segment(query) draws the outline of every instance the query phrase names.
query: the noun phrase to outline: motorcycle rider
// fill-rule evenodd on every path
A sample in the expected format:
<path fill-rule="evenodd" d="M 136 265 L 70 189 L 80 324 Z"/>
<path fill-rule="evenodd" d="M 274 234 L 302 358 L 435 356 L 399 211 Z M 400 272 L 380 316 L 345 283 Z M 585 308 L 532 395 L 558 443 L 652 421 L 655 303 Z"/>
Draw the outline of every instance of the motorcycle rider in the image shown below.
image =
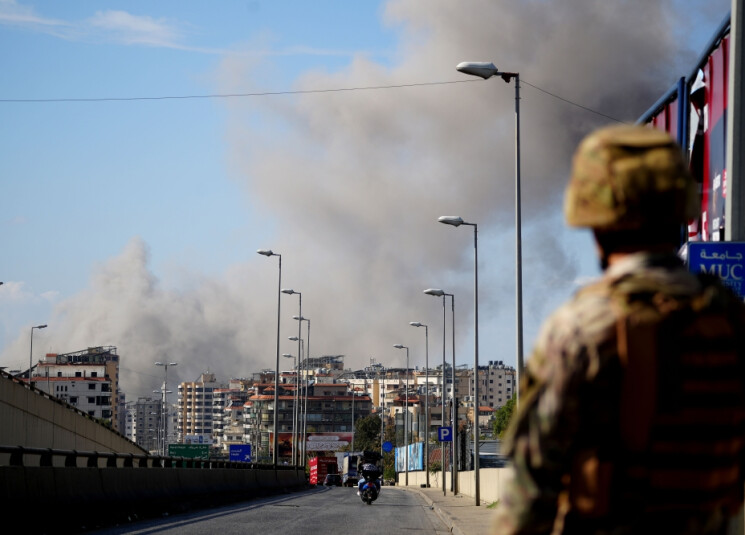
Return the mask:
<path fill-rule="evenodd" d="M 381 485 L 380 481 L 381 471 L 375 464 L 368 462 L 363 462 L 359 470 L 358 471 L 361 475 L 358 482 L 358 490 L 357 494 L 360 495 L 364 484 L 367 481 L 372 480 L 379 494 Z"/>

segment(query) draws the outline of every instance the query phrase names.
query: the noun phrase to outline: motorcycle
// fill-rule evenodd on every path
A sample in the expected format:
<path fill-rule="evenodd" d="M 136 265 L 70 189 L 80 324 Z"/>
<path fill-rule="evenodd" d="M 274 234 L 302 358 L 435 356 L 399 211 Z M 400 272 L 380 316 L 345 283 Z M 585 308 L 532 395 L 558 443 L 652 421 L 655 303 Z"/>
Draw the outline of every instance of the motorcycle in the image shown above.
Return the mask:
<path fill-rule="evenodd" d="M 369 505 L 377 499 L 379 492 L 376 483 L 375 479 L 364 480 L 359 494 L 363 502 Z"/>

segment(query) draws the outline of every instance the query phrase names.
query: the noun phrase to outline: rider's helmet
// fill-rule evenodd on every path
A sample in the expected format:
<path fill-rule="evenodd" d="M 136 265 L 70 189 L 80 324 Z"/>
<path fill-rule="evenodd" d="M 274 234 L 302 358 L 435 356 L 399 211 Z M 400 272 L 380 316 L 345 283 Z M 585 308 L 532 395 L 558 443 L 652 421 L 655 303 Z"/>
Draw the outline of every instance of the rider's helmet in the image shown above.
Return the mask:
<path fill-rule="evenodd" d="M 587 227 L 601 231 L 634 230 L 656 226 L 684 223 L 698 214 L 697 186 L 689 172 L 680 147 L 667 133 L 650 127 L 625 125 L 602 128 L 592 133 L 581 142 L 574 156 L 570 180 L 566 190 L 564 209 L 567 222 L 570 226 Z"/>

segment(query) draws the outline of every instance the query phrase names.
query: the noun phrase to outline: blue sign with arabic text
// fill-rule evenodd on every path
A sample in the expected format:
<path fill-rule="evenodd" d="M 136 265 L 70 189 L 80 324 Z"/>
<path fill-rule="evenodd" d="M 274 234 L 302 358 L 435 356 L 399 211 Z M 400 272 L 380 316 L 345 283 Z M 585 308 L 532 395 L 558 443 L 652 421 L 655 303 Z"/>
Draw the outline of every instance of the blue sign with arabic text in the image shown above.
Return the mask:
<path fill-rule="evenodd" d="M 745 298 L 745 242 L 688 242 L 688 261 L 689 271 L 695 273 L 702 272 L 717 276 L 740 297 Z"/>

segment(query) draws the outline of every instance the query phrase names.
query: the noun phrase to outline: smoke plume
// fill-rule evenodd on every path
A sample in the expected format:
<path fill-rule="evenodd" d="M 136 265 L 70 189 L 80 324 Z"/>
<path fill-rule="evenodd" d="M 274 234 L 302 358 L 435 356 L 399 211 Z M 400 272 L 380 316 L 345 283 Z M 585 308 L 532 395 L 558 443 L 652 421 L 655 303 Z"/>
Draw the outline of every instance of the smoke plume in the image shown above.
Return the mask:
<path fill-rule="evenodd" d="M 424 332 L 407 325 L 412 320 L 428 324 L 430 365 L 442 359 L 442 301 L 423 294 L 424 288 L 439 287 L 456 295 L 456 338 L 459 363 L 473 362 L 473 228 L 438 225 L 440 215 L 458 215 L 478 225 L 479 249 L 480 361 L 501 360 L 514 366 L 514 225 L 515 85 L 496 78 L 481 82 L 455 71 L 459 61 L 493 61 L 500 70 L 520 72 L 521 164 L 526 353 L 540 320 L 573 290 L 573 281 L 584 273 L 578 255 L 589 254 L 580 236 L 561 229 L 561 199 L 572 152 L 579 139 L 593 128 L 618 120 L 632 123 L 691 65 L 700 51 L 680 50 L 680 33 L 709 2 L 700 1 L 680 16 L 673 1 L 630 0 L 622 2 L 521 0 L 475 0 L 471 2 L 390 0 L 383 19 L 399 37 L 397 50 L 385 65 L 360 55 L 340 71 L 306 71 L 292 89 L 301 91 L 410 85 L 396 88 L 309 93 L 227 101 L 226 140 L 231 173 L 245 189 L 256 223 L 271 221 L 268 243 L 246 243 L 247 249 L 269 248 L 282 255 L 282 287 L 302 292 L 303 316 L 310 318 L 310 355 L 344 355 L 347 367 L 367 366 L 371 358 L 388 366 L 404 365 L 406 353 L 391 347 L 398 342 L 410 347 L 410 365 L 424 365 Z M 153 361 L 177 361 L 179 367 L 169 371 L 169 381 L 192 380 L 209 368 L 222 381 L 273 366 L 276 357 L 278 258 L 257 257 L 243 265 L 231 266 L 217 280 L 190 273 L 177 289 L 157 281 L 147 263 L 147 244 L 135 237 L 120 255 L 98 268 L 87 290 L 56 308 L 54 343 L 64 353 L 95 345 L 117 345 L 122 361 L 122 384 L 129 397 L 148 394 L 162 379 Z M 233 56 L 224 58 L 214 74 L 220 93 L 266 90 L 265 65 Z M 281 295 L 281 353 L 297 354 L 297 346 L 285 338 L 297 334 L 298 297 Z M 450 345 L 450 304 L 448 300 L 448 349 Z M 280 121 L 268 129 L 266 118 Z"/>

